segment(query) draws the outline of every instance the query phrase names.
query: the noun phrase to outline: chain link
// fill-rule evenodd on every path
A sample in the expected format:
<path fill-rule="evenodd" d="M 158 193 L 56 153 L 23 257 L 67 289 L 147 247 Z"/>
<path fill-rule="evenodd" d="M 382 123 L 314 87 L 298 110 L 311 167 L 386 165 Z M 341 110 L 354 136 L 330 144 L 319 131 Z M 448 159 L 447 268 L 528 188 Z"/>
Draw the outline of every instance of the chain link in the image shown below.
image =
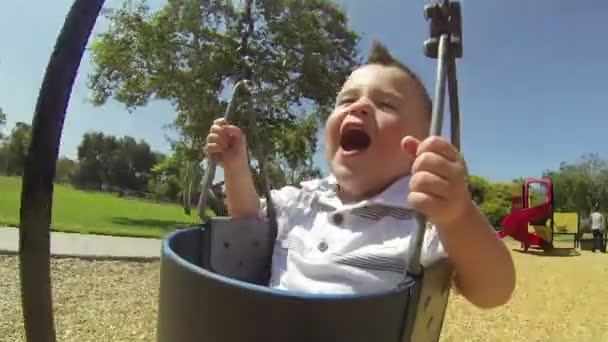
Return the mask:
<path fill-rule="evenodd" d="M 244 128 L 246 134 L 250 140 L 249 145 L 253 151 L 259 167 L 259 179 L 263 194 L 267 198 L 266 209 L 270 227 L 270 237 L 273 241 L 277 232 L 275 207 L 270 195 L 271 185 L 266 169 L 266 164 L 259 137 L 252 95 L 253 85 L 253 59 L 250 54 L 248 43 L 254 29 L 254 21 L 251 14 L 254 0 L 246 0 L 244 10 L 239 25 L 241 36 L 241 42 L 236 51 L 240 58 L 240 63 L 241 78 L 236 84 L 233 90 L 232 98 L 223 117 L 229 122 L 234 121 L 236 115 L 237 99 L 241 97 L 245 98 L 246 107 L 242 109 L 246 115 L 243 120 Z M 217 159 L 210 155 L 207 169 L 202 181 L 202 189 L 199 200 L 198 209 L 202 221 L 205 222 L 206 218 L 205 210 L 208 197 L 213 196 L 210 192 L 217 165 Z"/>

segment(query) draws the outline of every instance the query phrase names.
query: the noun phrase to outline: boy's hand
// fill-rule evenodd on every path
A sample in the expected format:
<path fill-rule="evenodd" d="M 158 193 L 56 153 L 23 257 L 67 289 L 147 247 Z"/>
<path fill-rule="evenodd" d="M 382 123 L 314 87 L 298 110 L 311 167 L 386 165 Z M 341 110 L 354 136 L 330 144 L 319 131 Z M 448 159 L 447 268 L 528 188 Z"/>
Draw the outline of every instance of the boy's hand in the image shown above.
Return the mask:
<path fill-rule="evenodd" d="M 409 201 L 412 206 L 427 216 L 430 221 L 437 225 L 443 225 L 452 223 L 464 217 L 473 205 L 468 188 L 466 177 L 467 173 L 465 162 L 454 146 L 440 137 L 434 136 L 428 138 L 421 142 L 409 135 L 401 141 L 402 147 L 414 157 L 411 173 Z"/>
<path fill-rule="evenodd" d="M 218 159 L 219 164 L 225 169 L 230 169 L 243 165 L 247 165 L 246 138 L 240 129 L 233 125 L 229 125 L 227 121 L 223 118 L 216 119 L 210 129 L 210 133 L 207 137 L 207 149 L 208 155 L 215 155 Z"/>

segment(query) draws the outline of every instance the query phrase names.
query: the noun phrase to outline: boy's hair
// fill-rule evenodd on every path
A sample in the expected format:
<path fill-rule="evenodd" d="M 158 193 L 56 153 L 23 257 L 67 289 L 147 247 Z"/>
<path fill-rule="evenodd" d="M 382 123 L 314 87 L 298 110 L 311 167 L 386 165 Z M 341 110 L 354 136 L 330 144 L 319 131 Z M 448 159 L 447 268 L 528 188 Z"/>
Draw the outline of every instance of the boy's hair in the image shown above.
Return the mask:
<path fill-rule="evenodd" d="M 385 46 L 377 40 L 372 42 L 372 47 L 368 56 L 367 64 L 377 64 L 385 66 L 393 66 L 405 72 L 413 81 L 416 87 L 421 93 L 426 111 L 430 114 L 432 111 L 432 102 L 428 93 L 427 90 L 417 74 L 410 68 L 393 57 Z"/>

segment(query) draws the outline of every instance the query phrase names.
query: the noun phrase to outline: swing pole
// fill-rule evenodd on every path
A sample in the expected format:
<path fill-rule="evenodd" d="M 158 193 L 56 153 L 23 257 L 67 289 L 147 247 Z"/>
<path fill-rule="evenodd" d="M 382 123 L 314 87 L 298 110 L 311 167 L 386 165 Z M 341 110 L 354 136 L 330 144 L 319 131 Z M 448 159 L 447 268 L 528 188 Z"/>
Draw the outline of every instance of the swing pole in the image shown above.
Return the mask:
<path fill-rule="evenodd" d="M 430 131 L 430 136 L 440 136 L 442 132 L 442 127 L 444 115 L 445 91 L 447 81 L 450 100 L 451 122 L 451 139 L 454 146 L 460 151 L 460 120 L 457 90 L 456 67 L 455 59 L 462 57 L 462 37 L 460 4 L 456 1 L 442 0 L 437 4 L 425 6 L 424 11 L 426 19 L 430 21 L 430 37 L 424 44 L 425 56 L 438 59 L 435 89 Z M 417 228 L 410 241 L 410 252 L 408 262 L 408 273 L 413 276 L 420 276 L 423 271 L 420 260 L 427 223 L 427 217 L 418 211 L 416 215 L 417 221 Z"/>

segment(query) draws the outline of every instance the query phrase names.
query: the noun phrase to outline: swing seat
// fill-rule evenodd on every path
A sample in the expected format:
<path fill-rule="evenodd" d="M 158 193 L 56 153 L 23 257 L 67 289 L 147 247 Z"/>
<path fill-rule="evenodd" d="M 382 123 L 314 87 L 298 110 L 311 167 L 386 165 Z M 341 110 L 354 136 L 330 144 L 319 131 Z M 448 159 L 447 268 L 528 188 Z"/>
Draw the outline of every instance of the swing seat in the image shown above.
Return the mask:
<path fill-rule="evenodd" d="M 368 295 L 340 294 L 310 294 L 273 289 L 264 285 L 268 278 L 270 255 L 274 242 L 271 237 L 269 225 L 260 220 L 238 220 L 225 217 L 212 217 L 204 224 L 177 231 L 164 240 L 162 246 L 157 338 L 158 342 L 253 342 L 288 341 L 317 342 L 330 341 L 435 342 L 439 340 L 451 284 L 451 269 L 446 258 L 432 265 L 417 277 L 408 276 L 402 286 L 391 291 Z"/>

